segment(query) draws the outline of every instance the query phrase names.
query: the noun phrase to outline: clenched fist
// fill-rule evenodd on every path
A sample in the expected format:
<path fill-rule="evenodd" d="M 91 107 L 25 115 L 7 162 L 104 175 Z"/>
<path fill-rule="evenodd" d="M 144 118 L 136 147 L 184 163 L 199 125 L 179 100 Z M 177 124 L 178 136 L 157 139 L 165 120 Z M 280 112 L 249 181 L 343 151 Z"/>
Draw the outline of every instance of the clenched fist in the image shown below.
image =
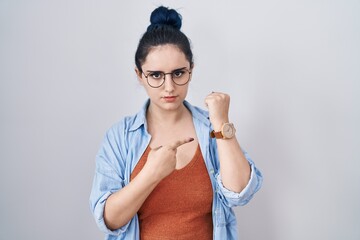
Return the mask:
<path fill-rule="evenodd" d="M 208 95 L 205 99 L 205 104 L 207 107 L 209 111 L 210 122 L 212 123 L 214 130 L 218 130 L 217 131 L 221 129 L 223 123 L 225 123 L 229 122 L 229 114 L 230 96 L 224 93 L 216 92 L 212 92 L 212 93 Z"/>

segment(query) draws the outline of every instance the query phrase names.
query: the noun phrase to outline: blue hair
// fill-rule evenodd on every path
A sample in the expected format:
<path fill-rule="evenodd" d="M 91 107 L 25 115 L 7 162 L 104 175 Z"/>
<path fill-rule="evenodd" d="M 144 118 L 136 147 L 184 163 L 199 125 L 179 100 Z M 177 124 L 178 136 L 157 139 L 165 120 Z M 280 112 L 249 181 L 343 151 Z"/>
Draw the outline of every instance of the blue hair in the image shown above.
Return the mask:
<path fill-rule="evenodd" d="M 174 10 L 173 9 L 169 9 L 163 6 L 160 6 L 151 13 L 150 19 L 151 25 L 148 26 L 147 31 L 150 31 L 157 27 L 161 26 L 162 25 L 168 25 L 180 30 L 182 25 L 182 19 L 181 15 Z"/>
<path fill-rule="evenodd" d="M 180 30 L 182 25 L 182 17 L 176 10 L 167 8 L 162 5 L 154 10 L 151 14 L 150 19 L 150 24 L 140 40 L 135 54 L 135 63 L 137 68 L 142 72 L 142 68 L 141 67 L 145 61 L 147 56 L 152 48 L 163 45 L 170 44 L 177 46 L 185 55 L 187 60 L 189 61 L 191 68 L 193 65 L 193 56 L 189 40 L 185 34 Z"/>

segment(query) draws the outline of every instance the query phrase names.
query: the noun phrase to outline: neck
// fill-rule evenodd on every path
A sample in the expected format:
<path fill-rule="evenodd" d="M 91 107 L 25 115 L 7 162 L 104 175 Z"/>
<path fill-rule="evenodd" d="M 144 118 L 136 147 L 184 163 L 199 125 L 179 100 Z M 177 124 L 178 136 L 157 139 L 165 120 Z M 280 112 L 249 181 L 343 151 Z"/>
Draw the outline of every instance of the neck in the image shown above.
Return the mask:
<path fill-rule="evenodd" d="M 157 107 L 150 103 L 147 113 L 147 120 L 152 123 L 159 123 L 163 125 L 168 125 L 166 124 L 172 125 L 178 122 L 184 118 L 184 116 L 189 112 L 183 104 L 177 109 L 171 110 L 167 110 L 161 109 Z"/>

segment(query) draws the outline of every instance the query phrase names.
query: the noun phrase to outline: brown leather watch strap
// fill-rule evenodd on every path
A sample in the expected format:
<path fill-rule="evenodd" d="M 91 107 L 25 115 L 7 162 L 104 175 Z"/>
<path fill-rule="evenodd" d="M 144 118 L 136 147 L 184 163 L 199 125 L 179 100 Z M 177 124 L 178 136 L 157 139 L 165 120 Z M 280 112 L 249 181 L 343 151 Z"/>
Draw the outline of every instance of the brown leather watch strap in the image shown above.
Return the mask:
<path fill-rule="evenodd" d="M 222 133 L 220 132 L 222 131 L 216 132 L 214 130 L 210 132 L 210 136 L 211 138 L 222 139 L 223 137 Z"/>

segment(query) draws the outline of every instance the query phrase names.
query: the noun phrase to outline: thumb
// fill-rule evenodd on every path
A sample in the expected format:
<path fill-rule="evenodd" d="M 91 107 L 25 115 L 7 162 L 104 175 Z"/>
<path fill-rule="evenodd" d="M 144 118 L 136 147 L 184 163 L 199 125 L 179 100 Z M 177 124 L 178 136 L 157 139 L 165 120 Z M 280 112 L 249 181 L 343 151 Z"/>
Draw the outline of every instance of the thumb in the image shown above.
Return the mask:
<path fill-rule="evenodd" d="M 193 141 L 195 139 L 191 137 L 190 137 L 182 140 L 180 140 L 176 141 L 169 145 L 169 148 L 173 150 L 175 150 L 182 145 Z"/>
<path fill-rule="evenodd" d="M 156 151 L 163 147 L 162 145 L 159 146 L 151 149 L 152 151 Z"/>

